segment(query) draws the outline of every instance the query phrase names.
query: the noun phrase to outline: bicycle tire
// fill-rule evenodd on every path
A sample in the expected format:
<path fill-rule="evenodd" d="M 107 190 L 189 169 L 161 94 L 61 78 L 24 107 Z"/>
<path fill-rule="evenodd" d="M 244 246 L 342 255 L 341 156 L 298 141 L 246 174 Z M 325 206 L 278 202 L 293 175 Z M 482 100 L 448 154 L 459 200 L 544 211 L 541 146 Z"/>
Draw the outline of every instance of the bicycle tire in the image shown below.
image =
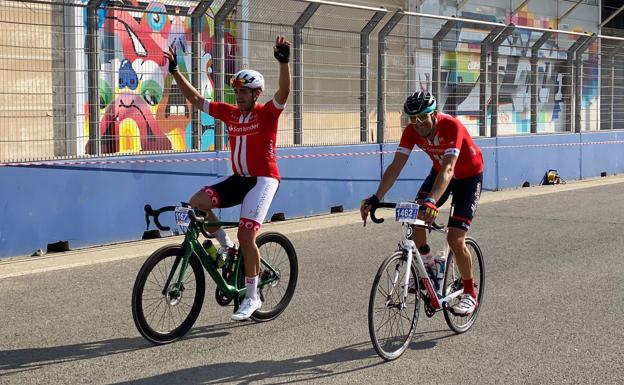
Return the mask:
<path fill-rule="evenodd" d="M 473 238 L 467 237 L 465 243 L 469 250 L 471 249 L 472 263 L 473 272 L 475 280 L 475 290 L 477 294 L 478 307 L 468 316 L 461 316 L 453 314 L 452 307 L 460 299 L 457 298 L 451 303 L 444 306 L 443 311 L 446 322 L 450 329 L 459 334 L 466 332 L 473 326 L 484 303 L 485 283 L 485 271 L 482 251 L 477 243 Z M 456 264 L 454 255 L 450 251 L 447 261 L 447 267 L 444 280 L 444 296 L 449 295 L 453 291 L 458 290 L 463 288 L 463 283 Z"/>
<path fill-rule="evenodd" d="M 286 308 L 292 299 L 295 291 L 298 277 L 298 265 L 296 251 L 290 240 L 282 234 L 274 232 L 260 234 L 255 241 L 260 251 L 261 259 L 261 269 L 264 261 L 268 263 L 279 273 L 279 279 L 269 284 L 258 286 L 258 293 L 263 301 L 262 307 L 254 312 L 250 318 L 257 322 L 266 322 L 277 318 Z M 244 285 L 244 270 L 242 267 L 239 271 L 238 281 L 241 286 Z M 243 298 L 234 298 L 234 312 L 236 312 Z M 280 262 L 279 258 L 285 255 L 288 262 L 288 266 L 283 266 L 284 261 Z M 285 286 L 285 290 L 279 290 Z M 280 255 L 273 255 L 278 252 Z M 277 293 L 277 296 L 272 294 Z"/>
<path fill-rule="evenodd" d="M 172 267 L 173 262 L 167 266 L 166 260 L 170 258 L 183 258 L 183 249 L 181 245 L 168 245 L 160 248 L 150 255 L 137 274 L 132 293 L 132 312 L 135 325 L 142 336 L 154 344 L 166 344 L 177 340 L 184 336 L 191 328 L 197 319 L 203 304 L 205 293 L 205 278 L 203 266 L 196 255 L 192 255 L 189 261 L 189 267 L 184 283 L 184 289 L 180 294 L 170 290 L 165 290 L 164 286 Z M 163 303 L 163 313 L 160 317 L 161 325 L 156 325 L 156 320 L 149 317 L 160 308 Z M 190 309 L 187 315 L 179 322 L 171 320 L 181 313 L 183 304 Z M 188 305 L 183 300 L 186 292 L 193 289 L 193 282 L 195 291 L 192 295 L 192 304 Z M 178 266 L 172 280 L 175 282 L 178 278 L 180 265 Z M 146 291 L 146 285 L 150 285 L 146 292 L 154 298 L 144 298 Z M 166 330 L 165 319 L 171 328 Z M 165 260 L 165 267 L 158 266 Z"/>
<path fill-rule="evenodd" d="M 408 304 L 405 313 L 407 315 L 412 314 L 412 318 L 408 320 L 408 330 L 402 335 L 386 341 L 381 340 L 380 327 L 376 327 L 376 318 L 380 317 L 383 322 L 387 311 L 388 320 L 382 323 L 382 326 L 391 322 L 391 330 L 398 330 L 399 322 L 394 322 L 390 320 L 392 311 L 399 313 L 403 309 L 393 310 L 403 301 L 397 295 L 402 297 L 403 291 L 402 283 L 405 272 L 401 272 L 406 262 L 406 258 L 400 250 L 385 259 L 380 266 L 373 282 L 370 295 L 368 311 L 368 319 L 369 333 L 374 349 L 380 357 L 387 361 L 391 361 L 396 359 L 402 355 L 409 345 L 415 332 L 419 317 L 420 297 L 420 285 L 417 272 L 413 263 L 409 268 L 411 276 L 409 282 L 414 282 L 415 286 L 415 293 L 408 295 Z M 383 277 L 391 278 L 391 274 L 385 274 L 386 270 L 389 266 L 399 271 L 399 277 L 396 284 L 393 287 L 393 292 L 392 299 L 396 298 L 400 300 L 398 305 L 393 302 L 393 307 L 388 307 L 388 293 L 380 288 Z M 413 307 L 413 313 L 409 309 L 409 298 L 414 298 Z M 379 297 L 383 302 L 383 306 L 376 306 L 375 302 Z M 400 264 L 403 266 L 393 265 L 396 263 Z M 401 321 L 401 325 L 405 324 Z"/>

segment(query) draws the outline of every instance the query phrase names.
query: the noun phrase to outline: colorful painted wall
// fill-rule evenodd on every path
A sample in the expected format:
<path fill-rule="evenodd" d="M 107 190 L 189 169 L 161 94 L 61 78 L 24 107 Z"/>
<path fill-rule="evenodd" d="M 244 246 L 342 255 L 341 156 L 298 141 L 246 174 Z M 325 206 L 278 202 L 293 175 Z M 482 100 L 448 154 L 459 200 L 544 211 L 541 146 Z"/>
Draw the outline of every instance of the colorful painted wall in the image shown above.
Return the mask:
<path fill-rule="evenodd" d="M 442 80 L 440 97 L 444 110 L 459 117 L 470 129 L 472 134 L 478 135 L 480 58 L 481 42 L 487 34 L 483 31 L 462 27 L 452 32 L 442 45 Z M 530 63 L 531 47 L 541 36 L 542 32 L 516 29 L 499 48 L 499 77 L 498 134 L 517 134 L 530 132 Z M 498 5 L 468 3 L 459 13 L 456 9 L 456 1 L 441 0 L 439 4 L 423 6 L 423 12 L 451 15 L 485 21 L 545 28 L 553 28 L 579 32 L 594 32 L 597 19 L 597 7 L 586 6 L 591 12 L 575 11 L 576 17 L 558 25 L 554 15 L 563 13 L 564 5 L 557 5 L 556 1 L 530 2 L 531 9 L 525 6 L 511 18 L 509 4 L 501 6 L 501 2 L 490 2 Z M 565 131 L 565 118 L 569 103 L 564 100 L 564 87 L 571 82 L 567 75 L 566 51 L 576 40 L 576 36 L 559 34 L 553 37 L 539 50 L 538 75 L 538 132 L 556 132 Z M 594 43 L 588 49 L 584 59 L 582 97 L 583 118 L 582 129 L 598 129 L 599 71 L 598 43 Z M 430 60 L 421 57 L 419 67 L 422 74 L 418 74 L 420 79 L 430 79 Z M 491 111 L 488 107 L 488 118 L 486 124 L 489 128 Z"/>
<path fill-rule="evenodd" d="M 132 6 L 146 7 L 144 12 L 111 9 L 101 10 L 99 15 L 100 53 L 100 128 L 101 152 L 105 154 L 166 150 L 192 150 L 191 105 L 183 96 L 167 69 L 167 62 L 162 52 L 172 45 L 177 49 L 179 68 L 183 75 L 190 79 L 191 63 L 191 42 L 192 8 L 172 7 L 159 2 L 142 2 L 132 0 Z M 212 62 L 214 42 L 214 12 L 211 8 L 201 20 L 201 94 L 208 99 L 212 99 L 214 92 L 214 81 L 212 77 Z M 225 51 L 226 75 L 234 73 L 238 49 L 235 23 L 227 21 L 225 33 L 226 45 Z M 201 123 L 201 150 L 214 150 L 214 118 L 202 112 Z M 85 152 L 91 153 L 92 143 L 87 142 Z M 84 129 L 84 135 L 88 138 L 88 116 Z M 227 90 L 230 84 L 224 84 L 226 95 L 232 94 Z M 85 105 L 85 113 L 88 114 L 89 106 Z"/>
<path fill-rule="evenodd" d="M 101 151 L 106 154 L 164 150 L 188 150 L 192 148 L 191 106 L 184 98 L 167 70 L 167 64 L 161 52 L 171 45 L 178 47 L 180 70 L 189 77 L 192 9 L 169 6 L 159 2 L 142 2 L 130 0 L 133 6 L 145 7 L 145 13 L 111 9 L 102 10 L 100 14 L 101 69 L 100 82 L 100 129 Z M 444 110 L 459 117 L 474 135 L 478 135 L 480 58 L 480 43 L 487 33 L 469 28 L 459 28 L 445 40 L 442 49 L 442 80 L 440 100 Z M 530 129 L 530 46 L 542 35 L 538 31 L 516 30 L 499 49 L 499 82 L 498 131 L 501 135 L 527 133 Z M 493 0 L 471 1 L 458 13 L 455 0 L 441 0 L 437 2 L 426 2 L 422 9 L 425 13 L 451 15 L 494 22 L 592 32 L 588 26 L 596 24 L 597 7 L 591 7 L 596 13 L 579 11 L 581 18 L 572 19 L 566 24 L 556 24 L 555 15 L 562 13 L 556 1 L 532 2 L 510 18 L 511 4 Z M 570 82 L 567 75 L 565 51 L 575 40 L 574 36 L 561 35 L 548 41 L 539 54 L 538 132 L 565 132 L 565 119 L 569 104 L 564 98 L 564 86 Z M 582 99 L 584 129 L 597 129 L 599 105 L 598 68 L 598 44 L 593 44 L 588 51 L 584 67 Z M 214 10 L 210 9 L 201 20 L 201 93 L 209 99 L 213 97 L 212 60 L 214 41 Z M 229 21 L 226 25 L 226 80 L 235 71 L 238 55 L 236 23 Z M 214 149 L 214 119 L 202 112 L 201 125 L 201 150 Z M 419 79 L 431 79 L 431 55 L 414 54 Z M 88 115 L 82 133 L 88 138 Z M 92 153 L 92 143 L 86 143 L 85 152 Z M 231 95 L 225 83 L 226 95 Z M 85 115 L 90 109 L 85 104 Z"/>

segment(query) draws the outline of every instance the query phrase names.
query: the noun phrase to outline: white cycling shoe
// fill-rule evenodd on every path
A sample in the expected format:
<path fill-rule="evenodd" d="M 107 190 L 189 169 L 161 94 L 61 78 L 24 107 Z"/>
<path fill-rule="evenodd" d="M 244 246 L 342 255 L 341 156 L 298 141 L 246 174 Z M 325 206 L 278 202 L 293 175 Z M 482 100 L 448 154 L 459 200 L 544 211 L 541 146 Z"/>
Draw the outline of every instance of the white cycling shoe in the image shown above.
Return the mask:
<path fill-rule="evenodd" d="M 455 314 L 461 316 L 467 316 L 473 313 L 478 305 L 477 300 L 469 294 L 462 294 L 459 303 L 454 306 L 453 309 Z"/>
<path fill-rule="evenodd" d="M 259 297 L 254 299 L 252 298 L 244 298 L 244 299 L 236 312 L 232 314 L 231 319 L 237 321 L 244 321 L 250 318 L 255 311 L 261 307 L 262 303 Z"/>

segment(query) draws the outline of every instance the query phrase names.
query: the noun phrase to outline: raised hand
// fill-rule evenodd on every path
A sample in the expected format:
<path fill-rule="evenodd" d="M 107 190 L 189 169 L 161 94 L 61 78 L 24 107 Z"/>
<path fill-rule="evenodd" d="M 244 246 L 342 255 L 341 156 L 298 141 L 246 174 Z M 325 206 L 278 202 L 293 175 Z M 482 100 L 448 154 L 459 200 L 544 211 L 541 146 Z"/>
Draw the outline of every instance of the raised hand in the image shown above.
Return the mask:
<path fill-rule="evenodd" d="M 274 52 L 274 57 L 281 63 L 288 63 L 290 55 L 290 43 L 282 36 L 277 36 L 274 47 L 273 46 Z"/>
<path fill-rule="evenodd" d="M 168 61 L 169 65 L 168 64 L 168 69 L 169 73 L 174 74 L 178 69 L 177 57 L 176 52 L 174 45 L 171 45 L 168 52 L 166 51 L 163 52 L 164 56 Z"/>

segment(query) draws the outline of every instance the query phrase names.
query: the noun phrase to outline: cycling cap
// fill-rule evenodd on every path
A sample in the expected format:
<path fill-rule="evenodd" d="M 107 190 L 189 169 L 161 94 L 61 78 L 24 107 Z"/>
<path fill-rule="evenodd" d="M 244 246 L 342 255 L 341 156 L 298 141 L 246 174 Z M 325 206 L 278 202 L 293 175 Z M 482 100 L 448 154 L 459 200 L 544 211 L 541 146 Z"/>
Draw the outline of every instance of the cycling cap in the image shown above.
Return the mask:
<path fill-rule="evenodd" d="M 405 102 L 403 107 L 404 111 L 407 115 L 415 115 L 427 113 L 431 113 L 435 111 L 437 106 L 435 97 L 428 92 L 418 91 L 412 95 L 407 98 Z"/>
<path fill-rule="evenodd" d="M 264 79 L 263 75 L 256 71 L 248 69 L 243 70 L 239 71 L 232 77 L 230 82 L 232 87 L 241 86 L 252 89 L 258 89 L 263 90 L 264 86 Z"/>

